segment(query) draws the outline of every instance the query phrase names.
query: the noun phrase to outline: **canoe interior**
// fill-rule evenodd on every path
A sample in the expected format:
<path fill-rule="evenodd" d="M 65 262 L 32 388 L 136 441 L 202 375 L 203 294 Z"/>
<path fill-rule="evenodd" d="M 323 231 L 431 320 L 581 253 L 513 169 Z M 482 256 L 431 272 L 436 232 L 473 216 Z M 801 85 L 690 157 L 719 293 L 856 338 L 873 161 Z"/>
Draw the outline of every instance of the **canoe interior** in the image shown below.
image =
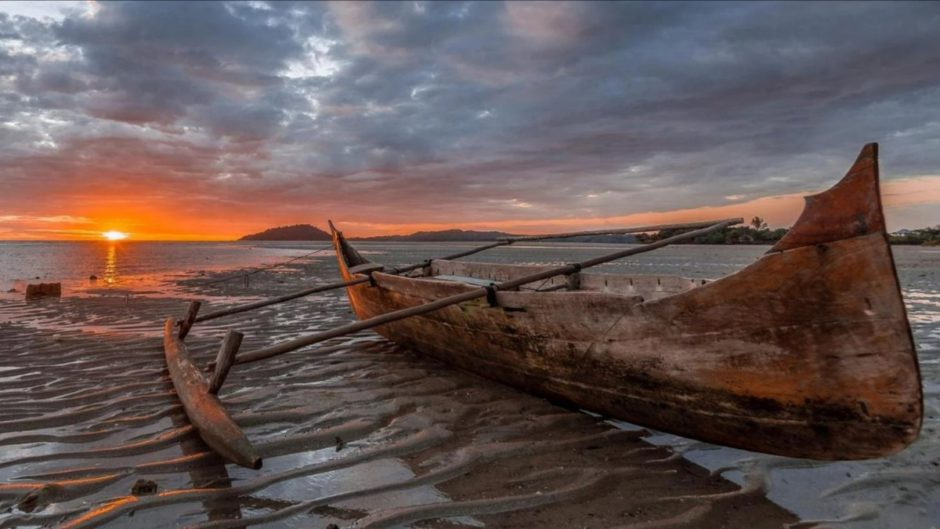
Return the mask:
<path fill-rule="evenodd" d="M 601 293 L 625 296 L 632 298 L 639 297 L 639 301 L 658 299 L 690 290 L 708 283 L 706 279 L 696 279 L 667 275 L 625 275 L 588 272 L 581 272 L 570 276 L 558 276 L 528 285 L 526 289 L 557 293 L 576 291 Z M 425 269 L 425 275 L 415 277 L 422 280 L 453 281 L 477 286 L 505 281 L 550 268 L 550 266 L 501 264 L 457 261 L 433 260 L 431 267 Z"/>

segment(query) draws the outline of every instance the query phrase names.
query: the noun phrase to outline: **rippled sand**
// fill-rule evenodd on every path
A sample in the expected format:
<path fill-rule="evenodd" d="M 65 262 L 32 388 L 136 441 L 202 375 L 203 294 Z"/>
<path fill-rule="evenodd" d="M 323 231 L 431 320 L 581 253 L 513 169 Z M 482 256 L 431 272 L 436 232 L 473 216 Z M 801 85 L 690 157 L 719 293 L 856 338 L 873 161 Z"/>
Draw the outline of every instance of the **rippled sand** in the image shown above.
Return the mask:
<path fill-rule="evenodd" d="M 165 374 L 159 335 L 164 316 L 183 313 L 188 299 L 198 298 L 216 307 L 283 293 L 313 283 L 335 280 L 335 262 L 330 254 L 253 277 L 248 288 L 240 281 L 207 285 L 221 273 L 177 275 L 173 282 L 124 291 L 124 280 L 105 288 L 68 288 L 64 299 L 25 304 L 18 294 L 0 295 L 0 527 L 70 524 L 147 527 L 255 525 L 289 527 L 481 526 L 500 527 L 847 527 L 854 529 L 925 529 L 940 526 L 940 250 L 898 246 L 894 251 L 923 374 L 926 415 L 921 437 L 913 446 L 890 458 L 853 462 L 815 462 L 757 454 L 602 422 L 411 355 L 368 333 L 262 365 L 237 367 L 221 396 L 267 457 L 260 473 L 220 464 L 189 429 Z M 228 327 L 247 332 L 245 349 L 352 320 L 344 295 L 337 292 L 198 326 L 188 341 L 207 362 Z M 763 253 L 760 247 L 703 247 L 685 246 L 613 263 L 608 271 L 716 277 L 734 271 Z M 608 247 L 577 245 L 524 248 L 479 254 L 485 261 L 554 262 L 606 252 Z M 382 263 L 405 263 L 456 250 L 438 245 L 360 245 Z M 156 481 L 159 495 L 129 495 L 138 478 Z"/>
<path fill-rule="evenodd" d="M 368 332 L 264 363 L 235 367 L 222 392 L 222 400 L 266 459 L 260 472 L 224 464 L 205 448 L 185 419 L 165 369 L 159 333 L 164 316 L 183 313 L 188 298 L 199 298 L 209 305 L 202 310 L 293 290 L 300 284 L 332 279 L 336 270 L 331 256 L 319 257 L 252 278 L 250 289 L 237 281 L 206 286 L 212 274 L 167 285 L 179 298 L 103 294 L 28 303 L 4 300 L 0 309 L 0 528 L 36 526 L 107 527 L 327 527 L 488 527 L 639 528 L 800 527 L 795 516 L 765 498 L 766 480 L 746 479 L 740 486 L 685 460 L 670 448 L 653 446 L 641 438 L 653 435 L 644 429 L 615 427 L 599 418 L 565 409 L 404 351 Z M 187 340 L 200 362 L 208 362 L 228 327 L 245 332 L 244 350 L 353 319 L 343 292 L 309 298 L 197 326 Z M 157 494 L 130 493 L 140 479 L 157 482 Z"/>

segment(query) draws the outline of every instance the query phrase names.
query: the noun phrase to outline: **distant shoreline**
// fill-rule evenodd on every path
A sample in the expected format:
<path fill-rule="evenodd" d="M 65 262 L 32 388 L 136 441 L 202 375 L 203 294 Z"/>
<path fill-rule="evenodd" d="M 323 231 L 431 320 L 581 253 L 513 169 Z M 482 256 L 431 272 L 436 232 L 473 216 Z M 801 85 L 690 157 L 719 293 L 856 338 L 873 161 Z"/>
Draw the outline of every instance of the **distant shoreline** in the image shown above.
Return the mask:
<path fill-rule="evenodd" d="M 147 243 L 176 244 L 208 244 L 231 243 L 260 243 L 267 242 L 296 243 L 329 242 L 321 240 L 289 239 L 279 240 L 253 240 L 231 239 L 207 240 L 156 240 L 146 239 L 126 240 L 118 242 L 89 239 L 75 239 L 65 240 L 61 239 L 39 240 L 0 239 L 0 244 L 69 244 L 73 243 L 94 244 L 117 244 L 121 245 Z M 369 237 L 363 238 L 350 237 L 350 241 L 373 243 L 389 242 L 396 243 L 486 243 L 495 242 L 499 239 L 459 240 L 436 240 L 430 241 L 420 240 L 378 239 Z M 677 244 L 712 246 L 771 246 L 773 242 L 696 242 L 682 242 Z M 537 241 L 541 243 L 560 243 L 605 244 L 614 245 L 623 244 L 644 244 L 638 241 L 628 242 L 564 240 Z M 908 242 L 902 242 L 891 240 L 890 245 L 895 246 L 912 246 L 935 247 L 940 246 L 940 241 L 927 241 L 922 243 Z"/>
<path fill-rule="evenodd" d="M 197 240 L 162 240 L 128 239 L 119 242 L 95 239 L 56 239 L 48 240 L 0 239 L 0 243 L 86 243 L 123 244 L 141 242 L 182 243 L 282 242 L 289 243 L 312 242 L 329 242 L 333 239 L 328 233 L 308 224 L 274 228 L 235 239 Z M 489 243 L 518 235 L 506 232 L 467 230 L 421 231 L 404 235 L 388 235 L 364 237 L 348 237 L 351 241 L 368 242 L 462 243 Z M 788 228 L 770 229 L 763 227 L 758 229 L 748 226 L 740 226 L 722 230 L 678 244 L 725 245 L 773 245 L 788 232 Z M 654 242 L 675 235 L 677 231 L 664 230 L 659 232 L 633 235 L 593 235 L 560 239 L 547 239 L 543 242 L 557 242 L 607 244 L 642 244 Z M 940 246 L 940 226 L 910 230 L 901 230 L 888 234 L 890 244 L 912 246 Z"/>

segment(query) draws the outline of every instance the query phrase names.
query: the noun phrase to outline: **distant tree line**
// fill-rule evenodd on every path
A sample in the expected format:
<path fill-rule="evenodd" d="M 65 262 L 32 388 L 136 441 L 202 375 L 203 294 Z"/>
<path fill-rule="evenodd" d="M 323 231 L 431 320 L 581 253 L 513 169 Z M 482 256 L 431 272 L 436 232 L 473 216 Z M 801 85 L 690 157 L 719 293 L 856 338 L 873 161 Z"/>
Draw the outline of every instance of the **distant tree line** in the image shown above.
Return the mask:
<path fill-rule="evenodd" d="M 754 217 L 748 226 L 730 227 L 689 240 L 683 241 L 677 244 L 774 244 L 788 232 L 788 228 L 769 229 L 765 221 L 760 217 Z M 905 230 L 889 235 L 890 244 L 940 246 L 940 225 L 913 230 Z M 637 241 L 644 244 L 654 242 L 682 233 L 683 230 L 663 230 L 655 233 L 636 235 Z"/>
<path fill-rule="evenodd" d="M 891 244 L 908 245 L 940 246 L 940 225 L 932 227 L 928 227 L 915 230 L 906 230 L 889 235 Z"/>
<path fill-rule="evenodd" d="M 730 227 L 720 230 L 685 241 L 678 244 L 773 244 L 787 233 L 788 228 L 769 229 L 765 221 L 760 217 L 754 217 L 748 226 Z M 650 243 L 676 235 L 684 230 L 663 230 L 652 234 L 640 234 L 636 236 L 640 243 Z"/>

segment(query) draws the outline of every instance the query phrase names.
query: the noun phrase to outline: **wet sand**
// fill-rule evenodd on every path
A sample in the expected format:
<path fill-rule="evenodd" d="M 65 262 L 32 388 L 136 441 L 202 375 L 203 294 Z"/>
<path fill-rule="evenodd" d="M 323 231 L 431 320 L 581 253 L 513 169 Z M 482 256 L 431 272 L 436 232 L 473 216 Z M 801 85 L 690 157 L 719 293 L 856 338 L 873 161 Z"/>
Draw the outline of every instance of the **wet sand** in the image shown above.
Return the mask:
<path fill-rule="evenodd" d="M 266 459 L 260 472 L 226 465 L 206 449 L 185 419 L 166 373 L 159 334 L 164 316 L 182 313 L 189 298 L 203 299 L 205 310 L 287 292 L 301 285 L 333 278 L 335 265 L 328 254 L 255 276 L 249 288 L 239 281 L 206 284 L 224 272 L 180 280 L 164 289 L 177 297 L 124 296 L 111 292 L 30 303 L 3 301 L 0 314 L 0 528 L 57 525 L 64 527 L 328 527 L 505 527 L 640 528 L 801 527 L 794 515 L 764 498 L 766 483 L 757 478 L 737 485 L 641 438 L 653 435 L 645 430 L 617 428 L 600 418 L 564 408 L 418 356 L 367 333 L 233 370 L 220 397 Z M 201 364 L 210 361 L 225 330 L 234 328 L 246 334 L 243 350 L 353 320 L 343 291 L 316 296 L 196 326 L 187 341 Z M 137 480 L 153 480 L 157 494 L 130 494 Z"/>

